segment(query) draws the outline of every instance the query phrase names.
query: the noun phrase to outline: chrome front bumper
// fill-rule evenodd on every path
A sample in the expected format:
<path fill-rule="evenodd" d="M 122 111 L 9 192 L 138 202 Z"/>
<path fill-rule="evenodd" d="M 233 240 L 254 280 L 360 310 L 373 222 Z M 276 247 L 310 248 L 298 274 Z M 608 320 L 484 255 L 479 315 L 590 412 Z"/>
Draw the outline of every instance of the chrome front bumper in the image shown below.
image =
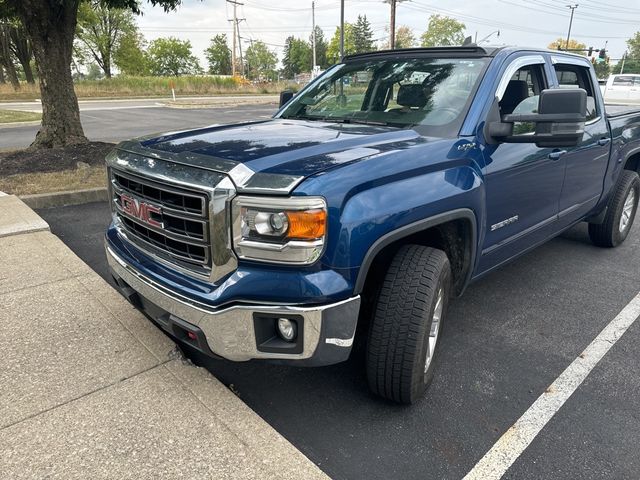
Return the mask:
<path fill-rule="evenodd" d="M 354 339 L 360 304 L 360 297 L 356 296 L 343 301 L 327 305 L 309 307 L 282 305 L 244 305 L 218 309 L 191 300 L 174 291 L 169 290 L 136 270 L 120 258 L 107 243 L 106 252 L 108 263 L 114 276 L 146 300 L 171 316 L 197 328 L 202 331 L 209 349 L 215 355 L 234 361 L 245 361 L 254 359 L 282 360 L 311 365 L 325 365 L 347 360 Z M 302 319 L 304 326 L 301 353 L 282 353 L 259 351 L 253 320 L 256 314 L 289 316 L 294 315 Z"/>

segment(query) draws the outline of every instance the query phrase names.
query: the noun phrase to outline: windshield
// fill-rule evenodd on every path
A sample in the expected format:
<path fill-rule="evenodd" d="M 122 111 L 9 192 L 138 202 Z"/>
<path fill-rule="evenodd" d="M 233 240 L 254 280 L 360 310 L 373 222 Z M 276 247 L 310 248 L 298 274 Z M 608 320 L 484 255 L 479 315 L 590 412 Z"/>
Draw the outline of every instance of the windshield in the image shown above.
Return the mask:
<path fill-rule="evenodd" d="M 339 65 L 329 70 L 322 76 L 299 93 L 280 114 L 280 118 L 316 120 L 350 123 L 363 123 L 405 127 L 418 125 L 429 127 L 433 134 L 440 134 L 445 130 L 454 135 L 453 127 L 459 127 L 465 115 L 468 104 L 488 62 L 487 58 L 427 58 L 397 59 L 371 59 Z"/>

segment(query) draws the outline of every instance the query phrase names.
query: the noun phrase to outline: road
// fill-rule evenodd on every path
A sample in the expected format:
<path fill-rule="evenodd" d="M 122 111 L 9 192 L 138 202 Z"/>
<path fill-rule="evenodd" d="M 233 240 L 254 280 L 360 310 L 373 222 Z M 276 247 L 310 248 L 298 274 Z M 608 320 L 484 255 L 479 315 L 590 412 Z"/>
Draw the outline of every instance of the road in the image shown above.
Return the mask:
<path fill-rule="evenodd" d="M 591 245 L 582 224 L 469 287 L 464 296 L 453 303 L 443 334 L 441 352 L 434 382 L 426 397 L 410 408 L 393 405 L 369 395 L 365 381 L 362 345 L 358 345 L 349 362 L 329 367 L 310 369 L 277 366 L 254 362 L 239 364 L 221 361 L 206 361 L 206 367 L 334 479 L 461 479 L 638 292 L 640 281 L 640 225 L 638 221 L 626 242 L 618 249 L 599 249 Z M 636 322 L 620 339 L 507 472 L 504 479 L 638 478 L 640 425 L 640 322 Z M 106 202 L 39 211 L 57 235 L 104 278 L 109 279 L 101 240 L 110 217 Z"/>
<path fill-rule="evenodd" d="M 171 97 L 156 97 L 152 98 L 132 98 L 110 99 L 84 99 L 78 101 L 80 111 L 114 110 L 137 108 L 155 108 L 162 107 L 173 100 Z M 271 95 L 221 95 L 217 96 L 209 96 L 177 97 L 177 101 L 194 102 L 221 103 L 228 104 L 235 101 L 239 103 L 245 103 L 253 101 L 259 103 L 267 98 L 277 102 L 277 96 Z M 42 106 L 40 100 L 32 101 L 0 102 L 0 109 L 36 112 L 42 112 Z"/>
<path fill-rule="evenodd" d="M 85 133 L 90 140 L 99 141 L 115 142 L 138 136 L 167 131 L 193 128 L 211 124 L 263 118 L 269 118 L 276 110 L 277 105 L 240 105 L 235 107 L 223 106 L 219 108 L 202 108 L 190 109 L 166 107 L 159 99 L 143 99 L 139 100 L 80 101 L 81 120 Z M 33 140 L 39 125 L 0 127 L 0 149 L 21 148 L 28 146 Z M 17 103 L 1 103 L 0 108 L 30 111 L 40 111 L 40 102 L 21 102 Z"/>

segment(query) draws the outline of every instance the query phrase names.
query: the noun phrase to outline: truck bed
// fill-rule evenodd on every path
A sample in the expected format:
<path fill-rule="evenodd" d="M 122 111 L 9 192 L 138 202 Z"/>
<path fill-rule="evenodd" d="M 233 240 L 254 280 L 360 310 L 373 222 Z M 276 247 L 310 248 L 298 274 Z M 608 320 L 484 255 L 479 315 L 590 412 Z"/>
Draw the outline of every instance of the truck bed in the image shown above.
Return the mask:
<path fill-rule="evenodd" d="M 605 104 L 605 110 L 607 117 L 612 118 L 630 114 L 636 114 L 640 115 L 640 105 L 631 105 L 609 104 Z"/>

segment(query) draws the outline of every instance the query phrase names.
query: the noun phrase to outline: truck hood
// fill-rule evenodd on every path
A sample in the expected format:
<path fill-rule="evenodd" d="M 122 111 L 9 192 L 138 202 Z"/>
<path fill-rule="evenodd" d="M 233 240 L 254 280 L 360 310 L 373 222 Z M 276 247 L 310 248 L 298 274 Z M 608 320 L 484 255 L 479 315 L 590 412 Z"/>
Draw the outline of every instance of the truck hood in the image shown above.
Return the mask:
<path fill-rule="evenodd" d="M 151 150 L 159 157 L 179 157 L 187 164 L 190 158 L 197 158 L 197 167 L 207 168 L 209 157 L 211 168 L 221 161 L 241 164 L 254 173 L 269 174 L 302 178 L 342 164 L 360 160 L 386 151 L 406 148 L 427 140 L 413 130 L 381 126 L 333 123 L 314 121 L 273 119 L 265 121 L 208 127 L 202 129 L 171 133 L 141 141 L 144 150 Z"/>

